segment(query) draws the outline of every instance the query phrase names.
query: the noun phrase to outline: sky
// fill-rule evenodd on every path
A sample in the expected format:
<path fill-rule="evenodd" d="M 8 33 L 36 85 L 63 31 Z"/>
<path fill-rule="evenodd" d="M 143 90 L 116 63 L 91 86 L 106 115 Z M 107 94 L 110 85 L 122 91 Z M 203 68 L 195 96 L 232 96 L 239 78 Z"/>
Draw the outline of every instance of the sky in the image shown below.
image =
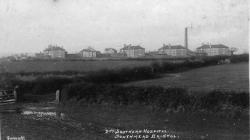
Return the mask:
<path fill-rule="evenodd" d="M 124 44 L 140 45 L 148 51 L 158 50 L 163 44 L 180 45 L 184 45 L 184 28 L 189 26 L 189 49 L 194 50 L 203 43 L 224 44 L 230 47 L 234 47 L 238 48 L 240 52 L 248 51 L 249 29 L 249 13 L 247 0 L 0 0 L 0 54 L 27 53 L 41 52 L 50 44 L 56 44 L 64 47 L 70 53 L 74 53 L 91 46 L 97 50 L 103 51 L 107 47 L 118 49 L 122 48 Z"/>

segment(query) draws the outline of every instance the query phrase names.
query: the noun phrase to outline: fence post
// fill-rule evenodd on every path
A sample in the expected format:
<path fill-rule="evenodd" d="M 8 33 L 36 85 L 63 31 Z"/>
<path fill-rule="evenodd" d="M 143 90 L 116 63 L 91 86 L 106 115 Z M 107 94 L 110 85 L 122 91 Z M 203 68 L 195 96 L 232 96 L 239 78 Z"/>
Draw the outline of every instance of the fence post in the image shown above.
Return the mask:
<path fill-rule="evenodd" d="M 59 104 L 60 102 L 60 90 L 58 90 L 60 89 L 56 90 L 56 103 Z"/>
<path fill-rule="evenodd" d="M 17 95 L 19 94 L 18 91 L 19 86 L 17 84 L 14 88 L 13 94 L 14 94 L 15 101 L 18 102 L 19 102 L 19 98 L 21 98 Z"/>
<path fill-rule="evenodd" d="M 15 100 L 17 103 L 17 93 L 15 88 L 13 92 Z"/>

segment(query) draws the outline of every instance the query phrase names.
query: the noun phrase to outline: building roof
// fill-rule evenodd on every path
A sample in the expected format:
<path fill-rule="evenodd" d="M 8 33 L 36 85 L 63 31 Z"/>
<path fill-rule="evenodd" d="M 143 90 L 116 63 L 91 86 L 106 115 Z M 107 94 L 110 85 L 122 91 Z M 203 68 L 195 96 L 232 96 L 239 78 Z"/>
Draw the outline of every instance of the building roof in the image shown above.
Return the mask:
<path fill-rule="evenodd" d="M 113 50 L 114 51 L 118 51 L 116 49 L 112 48 L 105 48 L 105 51 Z"/>
<path fill-rule="evenodd" d="M 91 47 L 86 48 L 88 49 L 83 49 L 79 52 L 87 51 L 85 52 L 98 52 L 96 50 Z"/>
<path fill-rule="evenodd" d="M 186 48 L 180 45 L 165 45 L 164 43 L 163 47 L 162 47 L 158 50 L 165 49 L 186 49 Z"/>
<path fill-rule="evenodd" d="M 130 45 L 124 45 L 124 47 L 120 50 L 124 50 L 135 49 L 144 49 L 144 48 L 138 45 L 134 46 Z"/>
<path fill-rule="evenodd" d="M 49 45 L 44 51 L 54 51 L 58 50 L 65 51 L 65 52 L 67 51 L 63 48 L 62 47 Z"/>
<path fill-rule="evenodd" d="M 201 46 L 196 49 L 200 49 L 213 48 L 230 48 L 222 44 L 215 44 L 213 45 L 205 44 Z"/>
<path fill-rule="evenodd" d="M 68 54 L 65 56 L 69 59 L 72 59 L 81 58 L 79 53 L 70 53 L 72 54 Z"/>

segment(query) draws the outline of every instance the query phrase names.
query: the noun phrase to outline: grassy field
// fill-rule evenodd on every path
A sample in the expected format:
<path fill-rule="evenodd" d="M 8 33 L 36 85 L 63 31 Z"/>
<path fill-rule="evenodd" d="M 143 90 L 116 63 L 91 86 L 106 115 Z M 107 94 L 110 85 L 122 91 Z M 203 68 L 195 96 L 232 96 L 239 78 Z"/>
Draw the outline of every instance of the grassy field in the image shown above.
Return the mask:
<path fill-rule="evenodd" d="M 0 108 L 0 121 L 3 139 L 9 136 L 25 136 L 26 139 L 35 139 L 39 140 L 48 139 L 59 140 L 76 139 L 74 140 L 82 139 L 97 140 L 114 139 L 114 134 L 105 134 L 105 130 L 109 129 L 132 130 L 154 129 L 159 130 L 167 130 L 168 134 L 179 137 L 174 139 L 200 140 L 201 139 L 226 140 L 242 140 L 249 139 L 249 114 L 248 109 L 245 109 L 240 117 L 233 118 L 222 116 L 229 112 L 220 112 L 216 113 L 199 111 L 169 112 L 168 109 L 164 110 L 157 110 L 148 105 L 144 105 L 134 102 L 127 105 L 115 104 L 117 105 L 107 104 L 100 104 L 88 103 L 84 100 L 81 101 L 71 100 L 64 104 L 56 106 L 47 102 L 54 99 L 54 95 L 47 96 L 44 104 L 36 103 L 28 103 L 16 104 L 17 108 L 20 108 L 21 112 L 7 113 Z M 162 78 L 133 82 L 123 84 L 133 86 L 153 86 L 173 87 L 186 88 L 190 90 L 197 91 L 202 94 L 207 91 L 215 89 L 220 89 L 239 91 L 248 91 L 249 85 L 249 63 L 239 63 L 235 64 L 218 65 L 194 69 L 179 73 L 163 74 Z M 44 61 L 36 64 L 36 62 L 12 62 L 4 65 L 8 72 L 18 72 L 22 71 L 29 72 L 36 71 L 40 72 L 53 71 L 66 71 L 70 70 L 89 71 L 103 69 L 114 69 L 131 66 L 132 67 L 146 65 L 150 65 L 152 61 L 77 61 L 73 62 L 61 61 L 48 62 Z M 51 110 L 32 110 L 39 112 L 50 112 L 58 114 L 63 113 L 64 117 L 57 115 L 47 118 L 44 116 L 35 116 L 23 115 L 22 112 L 25 111 L 27 106 L 31 108 L 51 107 L 55 108 Z M 41 100 L 40 96 L 46 97 L 43 95 L 32 95 L 32 101 Z M 119 91 L 114 92 L 119 94 Z"/>
<path fill-rule="evenodd" d="M 114 107 L 116 106 L 101 106 L 99 105 L 81 106 L 81 108 L 67 108 L 68 112 L 73 119 L 82 122 L 91 122 L 95 125 L 104 126 L 107 128 L 117 128 L 123 130 L 139 129 L 163 130 L 167 130 L 170 134 L 178 136 L 176 139 L 191 139 L 189 140 L 200 139 L 226 140 L 235 139 L 246 139 L 249 137 L 248 134 L 249 129 L 247 116 L 243 117 L 239 120 L 233 119 L 226 119 L 223 117 L 216 116 L 212 114 L 209 115 L 196 112 L 197 113 L 168 113 L 161 111 L 152 111 L 151 109 L 144 106 L 140 106 L 136 105 Z"/>
<path fill-rule="evenodd" d="M 132 105 L 128 106 L 120 106 L 86 105 L 76 106 L 74 102 L 73 105 L 62 106 L 58 106 L 54 109 L 49 109 L 54 106 L 43 104 L 23 104 L 20 113 L 4 113 L 1 117 L 2 122 L 1 126 L 2 130 L 2 138 L 6 138 L 8 136 L 23 136 L 27 139 L 31 139 L 42 140 L 46 139 L 50 140 L 66 140 L 70 139 L 75 140 L 109 140 L 114 139 L 115 135 L 112 133 L 105 133 L 106 130 L 116 129 L 123 130 L 142 130 L 146 129 L 151 130 L 166 130 L 169 136 L 176 136 L 176 138 L 172 138 L 168 137 L 167 139 L 200 140 L 206 139 L 221 140 L 245 140 L 249 138 L 249 133 L 248 120 L 247 116 L 240 119 L 228 119 L 211 114 L 193 113 L 178 113 L 170 114 L 165 112 L 153 111 L 145 106 Z M 33 115 L 29 114 L 25 115 L 22 112 L 26 110 L 32 110 L 46 113 L 47 112 L 63 112 L 64 116 L 63 118 L 59 116 Z M 46 107 L 47 109 L 41 109 Z"/>
<path fill-rule="evenodd" d="M 128 83 L 123 85 L 144 86 L 149 86 L 156 85 L 154 86 L 172 87 L 176 87 L 185 88 L 189 90 L 196 91 L 208 91 L 216 89 L 220 89 L 239 91 L 244 91 L 248 92 L 249 90 L 249 64 L 247 63 L 237 63 L 239 64 L 235 64 L 219 65 L 213 66 L 190 70 L 185 72 L 172 74 L 165 74 L 163 78 L 133 82 Z"/>
<path fill-rule="evenodd" d="M 102 60 L 94 61 L 20 61 L 6 62 L 2 62 L 0 65 L 0 72 L 2 71 L 11 73 L 26 72 L 46 72 L 61 71 L 59 72 L 68 71 L 87 72 L 91 71 L 95 71 L 103 69 L 118 69 L 126 67 L 133 67 L 148 66 L 154 62 L 162 62 L 162 61 L 166 62 L 171 60 L 163 60 L 157 59 L 159 60 L 106 60 L 100 61 Z"/>

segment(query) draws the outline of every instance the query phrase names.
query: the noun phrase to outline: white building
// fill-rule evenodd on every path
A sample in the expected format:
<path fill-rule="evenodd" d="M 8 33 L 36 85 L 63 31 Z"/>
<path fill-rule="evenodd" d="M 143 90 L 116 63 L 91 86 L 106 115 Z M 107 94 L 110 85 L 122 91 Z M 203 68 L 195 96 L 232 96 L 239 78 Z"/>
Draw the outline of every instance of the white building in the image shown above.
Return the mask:
<path fill-rule="evenodd" d="M 127 45 L 125 43 L 124 46 L 121 50 L 120 48 L 120 53 L 124 54 L 128 57 L 141 57 L 145 56 L 145 48 L 140 47 L 142 46 L 136 45 L 138 46 L 132 46 L 131 44 Z"/>
<path fill-rule="evenodd" d="M 158 48 L 158 53 L 160 54 L 164 54 L 166 55 L 180 57 L 189 55 L 188 54 L 188 49 L 180 45 L 167 45 L 163 44 L 163 48 L 162 46 L 159 50 Z"/>
<path fill-rule="evenodd" d="M 97 55 L 97 51 L 94 49 L 90 47 L 86 48 L 88 49 L 84 49 L 80 51 L 80 55 L 81 57 L 90 58 L 95 58 Z"/>
<path fill-rule="evenodd" d="M 203 45 L 197 48 L 196 51 L 199 53 L 204 53 L 208 56 L 224 55 L 231 55 L 231 53 L 229 47 L 226 46 L 222 44 L 217 44 L 213 45 L 209 44 L 203 44 Z"/>
<path fill-rule="evenodd" d="M 51 58 L 65 58 L 66 53 L 67 53 L 65 49 L 62 47 L 55 45 L 56 46 L 50 45 L 49 44 L 48 48 L 46 48 L 43 52 L 43 53 L 45 56 L 49 56 Z"/>

